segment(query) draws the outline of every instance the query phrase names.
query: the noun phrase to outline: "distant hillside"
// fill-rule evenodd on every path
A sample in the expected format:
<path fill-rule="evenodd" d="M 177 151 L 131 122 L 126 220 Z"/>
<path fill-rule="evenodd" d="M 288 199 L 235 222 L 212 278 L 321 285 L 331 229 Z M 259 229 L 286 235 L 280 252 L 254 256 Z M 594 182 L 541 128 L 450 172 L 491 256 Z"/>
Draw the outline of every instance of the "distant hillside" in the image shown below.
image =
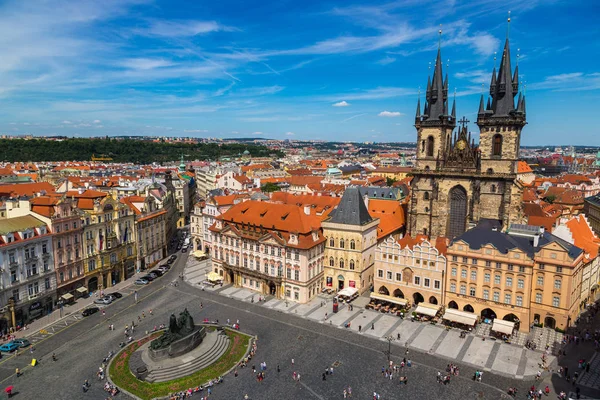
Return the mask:
<path fill-rule="evenodd" d="M 187 160 L 216 160 L 224 156 L 236 156 L 248 150 L 253 157 L 269 156 L 274 153 L 281 157 L 283 153 L 271 150 L 263 146 L 248 144 L 229 143 L 225 144 L 207 143 L 195 144 L 155 142 L 125 139 L 118 140 L 109 138 L 99 139 L 83 139 L 74 138 L 61 141 L 42 140 L 0 139 L 0 160 L 9 162 L 24 161 L 89 161 L 93 155 L 111 157 L 114 162 L 127 162 L 140 163 L 163 162 L 178 160 L 183 156 Z"/>

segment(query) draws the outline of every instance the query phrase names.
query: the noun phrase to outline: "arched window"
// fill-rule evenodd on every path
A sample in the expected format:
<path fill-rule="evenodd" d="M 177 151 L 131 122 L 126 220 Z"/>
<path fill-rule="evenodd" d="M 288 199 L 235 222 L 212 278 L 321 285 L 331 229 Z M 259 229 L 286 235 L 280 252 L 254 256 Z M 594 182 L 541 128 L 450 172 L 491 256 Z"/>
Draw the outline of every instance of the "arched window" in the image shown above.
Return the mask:
<path fill-rule="evenodd" d="M 486 174 L 490 174 L 490 175 L 494 173 L 493 169 L 492 168 L 488 168 L 486 172 L 488 173 Z"/>
<path fill-rule="evenodd" d="M 355 242 L 356 241 L 352 240 L 350 242 L 350 249 L 354 250 L 355 248 Z"/>
<path fill-rule="evenodd" d="M 344 261 L 345 260 L 341 259 L 339 261 L 339 267 L 343 269 L 344 267 Z"/>
<path fill-rule="evenodd" d="M 422 140 L 421 143 L 421 152 L 423 153 L 425 150 L 425 140 Z"/>
<path fill-rule="evenodd" d="M 334 238 L 330 238 L 329 241 L 329 246 L 331 247 L 335 247 L 335 242 Z"/>
<path fill-rule="evenodd" d="M 498 134 L 497 134 L 493 136 L 493 142 L 492 155 L 495 156 L 501 156 L 502 152 L 502 148 L 503 140 L 502 135 Z"/>
<path fill-rule="evenodd" d="M 496 193 L 496 185 L 491 185 L 491 191 L 492 193 Z"/>
<path fill-rule="evenodd" d="M 355 264 L 354 260 L 350 260 L 349 262 L 349 266 L 350 270 L 354 270 L 355 268 Z"/>
<path fill-rule="evenodd" d="M 345 243 L 343 238 L 341 239 L 340 239 L 339 243 L 339 247 L 341 248 L 345 248 Z"/>
<path fill-rule="evenodd" d="M 332 267 L 336 266 L 335 265 L 335 261 L 333 257 L 330 257 L 329 261 L 329 265 Z"/>
<path fill-rule="evenodd" d="M 424 200 L 429 200 L 430 196 L 429 198 L 429 192 L 424 192 L 423 197 Z"/>
<path fill-rule="evenodd" d="M 427 156 L 432 157 L 434 152 L 434 140 L 433 136 L 429 136 L 427 139 Z"/>

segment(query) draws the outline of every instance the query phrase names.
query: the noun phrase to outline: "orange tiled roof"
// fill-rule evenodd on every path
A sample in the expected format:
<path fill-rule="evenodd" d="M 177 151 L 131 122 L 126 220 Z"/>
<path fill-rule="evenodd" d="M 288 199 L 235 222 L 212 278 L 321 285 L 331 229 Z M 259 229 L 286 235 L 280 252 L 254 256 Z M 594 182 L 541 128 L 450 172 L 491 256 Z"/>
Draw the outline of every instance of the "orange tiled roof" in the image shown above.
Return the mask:
<path fill-rule="evenodd" d="M 419 234 L 414 238 L 408 234 L 406 234 L 403 238 L 399 239 L 398 242 L 401 246 L 401 248 L 407 248 L 407 247 L 412 250 L 414 246 L 414 245 L 419 244 L 424 241 L 429 239 L 426 235 Z"/>
<path fill-rule="evenodd" d="M 586 219 L 583 215 L 579 215 L 566 222 L 566 225 L 571 232 L 575 246 L 579 247 L 585 250 L 586 256 L 587 258 L 592 259 L 596 258 L 598 255 L 600 244 L 600 239 L 595 235 Z"/>
<path fill-rule="evenodd" d="M 47 182 L 41 182 L 37 183 L 25 183 L 4 185 L 0 185 L 0 195 L 4 194 L 8 196 L 32 196 L 43 191 L 47 193 L 51 193 L 55 191 L 54 186 Z"/>
<path fill-rule="evenodd" d="M 267 164 L 253 164 L 249 165 L 243 166 L 241 168 L 241 171 L 245 173 L 246 172 L 258 170 L 267 169 L 273 169 L 273 167 L 271 165 Z"/>
<path fill-rule="evenodd" d="M 312 215 L 306 215 L 301 208 L 295 205 L 271 203 L 250 200 L 243 203 L 236 204 L 223 214 L 217 217 L 225 221 L 255 226 L 278 231 L 306 233 L 312 232 L 312 230 L 320 228 L 320 219 Z"/>
<path fill-rule="evenodd" d="M 532 173 L 533 171 L 525 161 L 518 161 L 517 169 L 517 173 L 521 174 L 528 173 Z"/>
<path fill-rule="evenodd" d="M 368 201 L 368 211 L 372 218 L 379 218 L 379 223 L 377 231 L 378 235 L 378 240 L 391 234 L 401 229 L 405 224 L 405 219 L 404 212 L 400 203 L 395 201 L 373 199 Z"/>
<path fill-rule="evenodd" d="M 338 205 L 341 199 L 340 197 L 324 196 L 297 194 L 286 192 L 274 192 L 271 196 L 270 202 L 280 202 L 284 204 L 292 204 L 298 206 L 304 206 L 306 205 L 311 206 L 311 214 L 316 215 L 323 219 Z"/>

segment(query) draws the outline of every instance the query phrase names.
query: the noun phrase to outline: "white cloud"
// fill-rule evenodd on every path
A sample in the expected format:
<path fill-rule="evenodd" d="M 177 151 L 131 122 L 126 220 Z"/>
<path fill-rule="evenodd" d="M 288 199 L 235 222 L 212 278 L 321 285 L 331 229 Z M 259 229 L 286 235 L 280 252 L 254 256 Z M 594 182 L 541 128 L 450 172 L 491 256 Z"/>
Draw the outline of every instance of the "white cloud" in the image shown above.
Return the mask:
<path fill-rule="evenodd" d="M 224 87 L 219 89 L 214 92 L 214 96 L 217 97 L 221 96 L 227 93 L 228 92 L 235 86 L 236 82 L 234 81 L 233 80 L 230 84 Z"/>
<path fill-rule="evenodd" d="M 222 31 L 234 31 L 238 29 L 223 25 L 215 21 L 206 21 L 184 20 L 175 21 L 159 20 L 155 20 L 150 23 L 148 27 L 136 30 L 136 33 L 149 36 L 166 37 L 188 37 Z"/>
<path fill-rule="evenodd" d="M 72 122 L 68 120 L 64 120 L 63 122 L 62 120 L 62 124 L 67 124 L 65 125 L 72 124 Z"/>
<path fill-rule="evenodd" d="M 366 113 L 360 113 L 362 114 L 357 114 L 345 119 L 339 122 L 344 123 L 358 117 L 366 115 Z"/>
<path fill-rule="evenodd" d="M 387 65 L 395 62 L 396 60 L 397 59 L 389 56 L 386 56 L 386 57 L 377 61 L 377 64 L 383 65 Z"/>
<path fill-rule="evenodd" d="M 252 87 L 244 88 L 238 91 L 236 95 L 245 96 L 259 96 L 275 94 L 285 89 L 285 87 L 277 85 L 272 85 L 274 86 Z"/>
<path fill-rule="evenodd" d="M 237 131 L 233 131 L 230 133 L 234 134 L 238 134 L 240 132 Z"/>
<path fill-rule="evenodd" d="M 378 114 L 379 117 L 398 117 L 403 115 L 402 113 L 398 112 L 383 111 Z"/>
<path fill-rule="evenodd" d="M 548 76 L 541 82 L 535 82 L 528 85 L 528 89 L 536 90 L 545 89 L 555 91 L 587 91 L 600 89 L 600 72 L 586 74 L 582 72 L 575 72 L 573 73 L 566 73 Z"/>
<path fill-rule="evenodd" d="M 97 119 L 92 122 L 95 124 L 100 124 L 101 122 L 102 121 Z"/>
<path fill-rule="evenodd" d="M 258 132 L 254 132 L 251 134 L 256 135 L 263 135 L 263 132 L 256 131 Z"/>
<path fill-rule="evenodd" d="M 173 66 L 174 64 L 172 61 L 163 59 L 139 58 L 131 58 L 123 61 L 121 65 L 126 68 L 136 70 L 149 70 L 166 67 Z"/>
<path fill-rule="evenodd" d="M 286 135 L 289 136 L 293 136 L 296 134 L 293 132 L 286 132 Z"/>
<path fill-rule="evenodd" d="M 354 92 L 339 94 L 324 96 L 323 100 L 331 100 L 335 101 L 336 99 L 343 98 L 350 100 L 372 100 L 390 98 L 408 95 L 413 95 L 417 93 L 417 91 L 413 89 L 409 89 L 398 87 L 380 87 L 373 89 L 361 90 Z"/>
<path fill-rule="evenodd" d="M 345 107 L 350 106 L 350 103 L 349 103 L 345 101 L 342 101 L 332 104 L 332 106 L 337 107 Z"/>
<path fill-rule="evenodd" d="M 204 133 L 208 132 L 208 130 L 200 129 L 187 129 L 183 131 L 186 133 Z"/>

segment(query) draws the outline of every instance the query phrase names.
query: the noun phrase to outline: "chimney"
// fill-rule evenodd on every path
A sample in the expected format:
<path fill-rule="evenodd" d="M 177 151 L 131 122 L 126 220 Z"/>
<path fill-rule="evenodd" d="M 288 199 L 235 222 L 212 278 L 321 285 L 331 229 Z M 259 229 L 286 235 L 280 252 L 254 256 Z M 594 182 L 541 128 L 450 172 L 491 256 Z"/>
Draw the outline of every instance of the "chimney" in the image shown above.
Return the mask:
<path fill-rule="evenodd" d="M 540 236 L 541 235 L 537 234 L 533 236 L 533 247 L 537 247 L 539 244 L 539 240 Z"/>
<path fill-rule="evenodd" d="M 78 194 L 81 195 L 84 193 L 84 188 L 80 187 L 78 190 Z"/>
<path fill-rule="evenodd" d="M 89 188 L 89 182 L 85 182 L 84 185 L 86 189 Z"/>
<path fill-rule="evenodd" d="M 310 205 L 305 205 L 304 208 L 304 212 L 306 215 L 310 215 L 310 209 L 311 209 Z"/>

